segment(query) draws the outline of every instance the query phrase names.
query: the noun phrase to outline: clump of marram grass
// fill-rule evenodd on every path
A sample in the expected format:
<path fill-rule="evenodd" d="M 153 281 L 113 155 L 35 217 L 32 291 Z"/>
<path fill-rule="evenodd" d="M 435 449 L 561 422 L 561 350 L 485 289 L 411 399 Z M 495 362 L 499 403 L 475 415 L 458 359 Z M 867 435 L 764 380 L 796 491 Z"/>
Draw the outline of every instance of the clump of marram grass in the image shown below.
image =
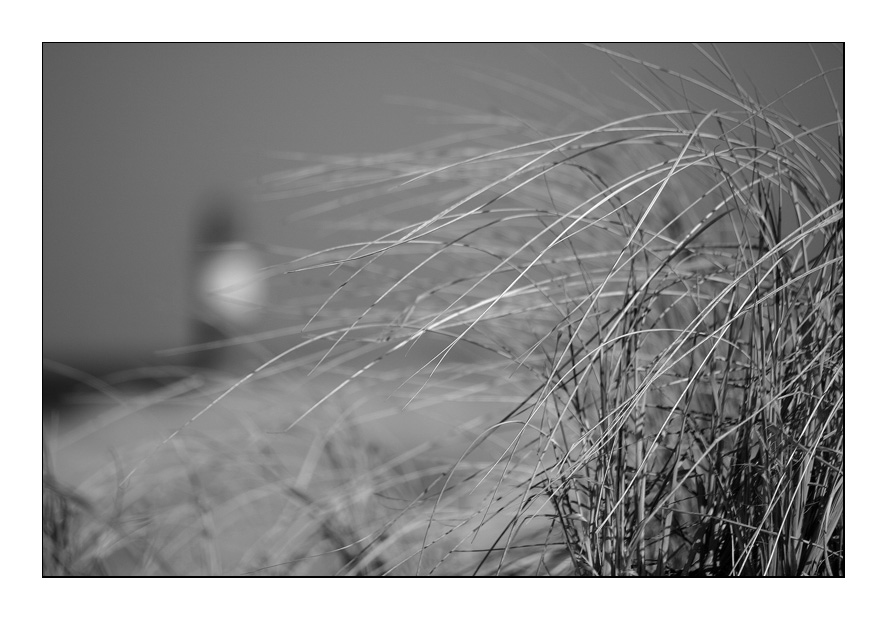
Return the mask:
<path fill-rule="evenodd" d="M 745 91 L 718 55 L 704 54 L 728 88 L 604 51 L 652 72 L 633 86 L 652 111 L 605 123 L 553 131 L 542 122 L 486 114 L 489 129 L 463 134 L 464 148 L 443 143 L 418 152 L 320 159 L 298 172 L 267 178 L 268 198 L 330 193 L 331 198 L 295 217 L 338 216 L 338 230 L 387 230 L 373 241 L 344 245 L 283 264 L 286 279 L 323 269 L 341 284 L 317 305 L 303 333 L 331 342 L 316 366 L 351 373 L 319 405 L 350 385 L 379 384 L 377 369 L 407 354 L 414 365 L 389 392 L 409 414 L 419 404 L 452 402 L 455 417 L 467 395 L 486 413 L 486 422 L 463 440 L 448 469 L 382 527 L 360 540 L 368 572 L 386 575 L 406 568 L 417 573 L 636 575 L 844 575 L 844 217 L 843 119 L 830 87 L 842 78 L 831 68 L 795 86 L 811 97 L 832 97 L 836 115 L 809 129 L 781 111 L 780 102 L 759 102 Z M 398 531 L 421 533 L 401 557 L 373 552 Z M 577 102 L 527 80 L 521 86 L 556 101 Z M 318 411 L 310 406 L 293 417 L 291 428 Z M 583 119 L 589 110 L 578 104 L 564 114 Z M 717 107 L 695 103 L 697 95 L 721 99 Z M 453 119 L 477 122 L 478 115 Z"/>
<path fill-rule="evenodd" d="M 727 89 L 608 52 L 651 73 L 631 83 L 651 111 L 604 123 L 599 109 L 521 77 L 509 93 L 548 100 L 543 121 L 461 110 L 447 120 L 485 126 L 407 153 L 311 159 L 301 170 L 269 176 L 262 188 L 268 198 L 327 196 L 293 217 L 359 240 L 312 255 L 276 248 L 289 259 L 270 272 L 284 288 L 299 283 L 300 304 L 269 308 L 295 327 L 229 341 L 269 345 L 269 359 L 252 374 L 221 386 L 212 381 L 175 401 L 197 415 L 160 445 L 140 446 L 74 492 L 57 483 L 48 460 L 44 470 L 44 574 L 475 575 L 844 575 L 844 149 L 841 111 L 815 128 L 802 127 L 775 102 L 758 102 L 743 89 L 717 54 L 704 53 Z M 215 436 L 199 426 L 225 409 L 243 414 L 237 427 Z M 832 97 L 830 68 L 797 86 L 812 97 Z"/>

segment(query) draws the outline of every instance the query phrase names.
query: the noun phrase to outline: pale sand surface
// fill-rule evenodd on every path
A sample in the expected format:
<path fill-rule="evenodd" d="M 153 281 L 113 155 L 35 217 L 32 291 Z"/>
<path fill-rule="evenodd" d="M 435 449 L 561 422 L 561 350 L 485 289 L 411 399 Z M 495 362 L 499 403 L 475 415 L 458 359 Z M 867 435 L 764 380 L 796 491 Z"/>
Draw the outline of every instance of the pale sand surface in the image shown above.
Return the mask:
<path fill-rule="evenodd" d="M 156 545 L 177 573 L 233 573 L 255 565 L 252 555 L 276 543 L 272 539 L 288 529 L 280 521 L 296 523 L 305 516 L 286 517 L 288 501 L 280 489 L 265 489 L 255 474 L 266 450 L 271 452 L 282 476 L 290 476 L 302 488 L 322 499 L 327 491 L 323 482 L 336 473 L 325 472 L 324 442 L 334 434 L 341 442 L 339 450 L 373 451 L 375 465 L 409 452 L 411 458 L 401 470 L 430 467 L 430 473 L 411 485 L 415 493 L 459 458 L 483 428 L 499 420 L 510 405 L 503 396 L 474 391 L 469 385 L 443 393 L 437 387 L 428 387 L 404 410 L 405 393 L 395 381 L 372 381 L 344 389 L 286 433 L 279 433 L 339 382 L 332 378 L 314 378 L 294 387 L 266 379 L 234 390 L 158 449 L 161 443 L 217 397 L 232 381 L 202 384 L 196 380 L 187 380 L 151 393 L 117 395 L 123 404 L 103 395 L 88 394 L 70 404 L 70 409 L 44 421 L 44 435 L 56 477 L 94 502 L 108 505 L 117 492 L 115 483 L 137 468 L 129 483 L 129 499 L 147 492 L 163 516 Z M 200 525 L 188 511 L 195 501 L 187 495 L 199 494 L 187 478 L 194 471 L 214 504 L 213 560 L 190 558 L 207 546 L 199 544 Z M 132 573 L 143 555 L 133 548 L 143 544 L 135 540 L 109 555 L 111 572 Z M 467 545 L 477 547 L 495 541 L 509 517 L 489 516 L 490 524 Z M 456 511 L 474 511 L 497 479 L 493 478 L 475 493 L 457 498 Z M 502 436 L 483 445 L 471 459 L 495 460 L 505 448 Z M 359 465 L 368 457 L 355 454 L 340 474 L 339 481 L 363 475 Z M 334 573 L 337 561 L 335 555 L 310 564 L 311 573 Z M 256 487 L 255 498 L 230 497 L 233 489 L 240 493 Z M 450 561 L 468 559 L 464 554 Z M 442 504 L 441 517 L 448 515 Z"/>
<path fill-rule="evenodd" d="M 280 433 L 340 382 L 330 378 L 313 379 L 305 385 L 283 390 L 260 383 L 238 387 L 178 433 L 173 443 L 197 439 L 222 440 L 235 449 L 239 440 L 247 442 L 257 433 L 296 465 L 300 458 L 290 449 L 309 446 L 318 437 L 351 421 L 360 439 L 394 454 L 422 447 L 427 441 L 436 444 L 427 448 L 437 456 L 458 458 L 484 426 L 500 420 L 510 402 L 501 395 L 486 394 L 468 386 L 443 394 L 440 388 L 428 387 L 405 408 L 407 391 L 394 382 L 359 382 L 342 390 L 306 416 L 290 432 Z M 187 380 L 145 394 L 123 394 L 123 404 L 101 394 L 84 395 L 44 421 L 44 434 L 58 479 L 70 485 L 79 486 L 95 473 L 114 464 L 115 453 L 122 467 L 132 466 L 136 456 L 153 449 L 200 412 L 236 380 L 210 384 Z M 168 443 L 158 454 L 170 448 Z"/>

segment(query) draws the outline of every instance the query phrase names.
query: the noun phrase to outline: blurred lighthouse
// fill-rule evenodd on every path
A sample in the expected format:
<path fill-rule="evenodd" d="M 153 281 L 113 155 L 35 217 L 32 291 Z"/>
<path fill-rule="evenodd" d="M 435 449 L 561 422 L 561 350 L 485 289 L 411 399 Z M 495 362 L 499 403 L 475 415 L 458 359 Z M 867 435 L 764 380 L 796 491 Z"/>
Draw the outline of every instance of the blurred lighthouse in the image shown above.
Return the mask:
<path fill-rule="evenodd" d="M 196 352 L 193 362 L 197 367 L 222 371 L 241 372 L 254 362 L 249 345 L 229 344 L 232 339 L 249 336 L 258 326 L 268 299 L 267 283 L 260 273 L 263 267 L 261 256 L 257 250 L 246 241 L 247 235 L 237 201 L 233 196 L 221 195 L 210 200 L 198 210 L 194 228 L 193 240 L 191 290 L 192 308 L 192 340 L 195 345 L 214 345 Z"/>

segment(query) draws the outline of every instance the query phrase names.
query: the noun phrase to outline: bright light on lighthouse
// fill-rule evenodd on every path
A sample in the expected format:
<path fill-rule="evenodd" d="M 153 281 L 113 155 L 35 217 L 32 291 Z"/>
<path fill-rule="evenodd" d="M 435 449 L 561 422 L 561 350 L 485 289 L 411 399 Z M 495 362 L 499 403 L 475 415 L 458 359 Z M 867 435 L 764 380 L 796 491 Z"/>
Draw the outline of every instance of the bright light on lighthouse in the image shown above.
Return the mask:
<path fill-rule="evenodd" d="M 267 282 L 260 273 L 263 266 L 258 256 L 244 244 L 228 244 L 216 248 L 208 254 L 200 271 L 198 287 L 201 300 L 205 309 L 215 318 L 232 327 L 245 328 L 255 323 L 268 299 Z"/>

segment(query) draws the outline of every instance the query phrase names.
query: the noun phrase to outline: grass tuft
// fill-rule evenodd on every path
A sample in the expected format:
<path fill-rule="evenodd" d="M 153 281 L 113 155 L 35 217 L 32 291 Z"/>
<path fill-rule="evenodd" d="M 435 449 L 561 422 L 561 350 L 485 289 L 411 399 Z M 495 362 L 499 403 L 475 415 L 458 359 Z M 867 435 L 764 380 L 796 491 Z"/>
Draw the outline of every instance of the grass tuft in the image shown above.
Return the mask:
<path fill-rule="evenodd" d="M 166 500 L 179 539 L 164 539 L 157 514 L 152 549 L 200 551 L 199 572 L 226 572 L 224 522 L 265 500 L 277 519 L 261 525 L 263 536 L 232 566 L 254 574 L 282 573 L 645 576 L 844 576 L 844 119 L 833 88 L 842 68 L 827 68 L 787 90 L 832 100 L 836 117 L 805 127 L 776 101 L 761 101 L 745 89 L 715 49 L 697 48 L 710 64 L 713 78 L 691 77 L 593 45 L 613 58 L 650 111 L 604 122 L 577 98 L 526 80 L 501 78 L 507 93 L 543 108 L 543 121 L 440 106 L 441 120 L 471 128 L 427 149 L 374 156 L 309 158 L 301 170 L 267 177 L 266 199 L 322 197 L 293 219 L 319 219 L 360 240 L 286 260 L 275 269 L 287 284 L 319 274 L 335 286 L 303 308 L 287 309 L 301 339 L 237 389 L 265 382 L 286 395 L 296 380 L 325 386 L 318 398 L 278 412 L 276 435 L 254 434 L 250 449 L 183 449 L 193 499 Z M 66 500 L 52 493 L 44 501 L 44 567 L 59 571 L 72 565 L 54 550 L 66 549 Z M 253 478 L 212 491 L 206 471 L 226 454 Z M 319 420 L 296 470 L 281 466 L 278 442 L 293 440 Z M 422 435 L 407 452 L 392 449 L 389 436 Z"/>

